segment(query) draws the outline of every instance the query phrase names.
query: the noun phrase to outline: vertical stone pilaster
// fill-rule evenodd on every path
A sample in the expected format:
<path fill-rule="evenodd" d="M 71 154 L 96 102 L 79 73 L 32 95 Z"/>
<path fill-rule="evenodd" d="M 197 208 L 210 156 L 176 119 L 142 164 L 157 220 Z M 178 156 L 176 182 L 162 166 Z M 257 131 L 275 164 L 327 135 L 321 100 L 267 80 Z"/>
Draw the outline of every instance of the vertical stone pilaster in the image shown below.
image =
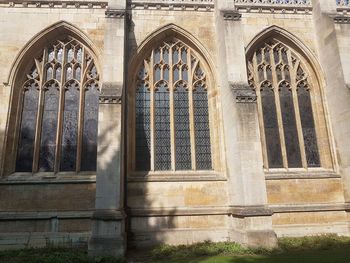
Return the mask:
<path fill-rule="evenodd" d="M 276 236 L 272 228 L 271 213 L 267 206 L 267 200 L 266 187 L 263 169 L 262 151 L 259 130 L 257 109 L 255 92 L 248 86 L 245 51 L 243 36 L 243 28 L 240 20 L 241 14 L 234 10 L 234 4 L 219 0 L 216 12 L 216 20 L 219 69 L 219 87 L 221 96 L 223 126 L 226 155 L 226 161 L 228 181 L 228 189 L 232 211 L 230 233 L 231 240 L 250 245 L 257 245 L 272 246 L 276 245 Z"/>
<path fill-rule="evenodd" d="M 348 45 L 340 48 L 339 44 L 339 40 L 345 44 L 350 42 L 350 23 L 335 24 L 335 20 L 341 18 L 345 18 L 350 16 L 339 14 L 336 10 L 336 1 L 322 0 L 313 0 L 313 17 L 316 36 L 317 50 L 321 67 L 323 71 L 325 82 L 322 88 L 324 92 L 325 101 L 328 109 L 330 123 L 332 130 L 331 135 L 334 139 L 335 145 L 335 155 L 338 159 L 335 167 L 341 175 L 343 180 L 345 202 L 350 202 L 350 147 L 349 143 L 350 127 L 350 90 L 346 82 L 350 81 L 349 74 L 350 67 L 348 51 Z"/>
<path fill-rule="evenodd" d="M 124 185 L 122 167 L 122 126 L 123 121 L 122 110 L 122 95 L 124 87 L 124 57 L 125 35 L 126 5 L 126 1 L 118 0 L 111 0 L 105 14 L 106 15 L 104 43 L 103 69 L 101 83 L 101 92 L 99 100 L 98 151 L 97 162 L 96 193 L 95 210 L 93 217 L 92 235 L 89 241 L 89 254 L 94 256 L 103 255 L 121 256 L 125 253 L 126 245 L 125 222 L 125 216 L 123 208 Z"/>

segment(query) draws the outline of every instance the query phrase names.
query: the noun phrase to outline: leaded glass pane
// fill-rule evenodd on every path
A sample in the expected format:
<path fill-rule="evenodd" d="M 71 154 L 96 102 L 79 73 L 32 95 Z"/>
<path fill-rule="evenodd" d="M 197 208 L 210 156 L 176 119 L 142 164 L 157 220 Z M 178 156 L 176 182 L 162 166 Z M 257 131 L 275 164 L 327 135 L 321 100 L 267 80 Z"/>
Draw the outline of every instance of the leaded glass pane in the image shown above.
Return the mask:
<path fill-rule="evenodd" d="M 81 171 L 96 171 L 97 151 L 97 140 L 98 124 L 98 120 L 99 92 L 96 87 L 92 86 L 87 86 L 87 90 L 85 92 L 84 115 L 83 130 L 82 156 L 81 163 Z"/>
<path fill-rule="evenodd" d="M 307 164 L 310 167 L 320 167 L 320 160 L 319 156 L 315 129 L 312 109 L 309 89 L 301 82 L 298 89 L 298 100 L 302 127 L 304 142 Z"/>
<path fill-rule="evenodd" d="M 155 129 L 154 133 L 155 139 L 155 145 L 154 149 L 155 153 L 155 163 L 154 161 L 155 170 L 171 170 L 171 157 L 170 134 L 170 113 L 169 96 L 169 92 L 166 86 L 161 85 L 154 94 L 154 115 Z"/>
<path fill-rule="evenodd" d="M 212 169 L 211 153 L 210 138 L 209 115 L 208 108 L 208 99 L 207 92 L 202 85 L 198 85 L 193 92 L 193 101 L 194 115 L 195 137 L 196 161 L 196 166 L 197 170 L 207 170 Z"/>
<path fill-rule="evenodd" d="M 174 123 L 175 131 L 175 170 L 191 170 L 191 145 L 190 138 L 189 115 L 189 107 L 188 92 L 182 85 L 176 88 L 174 95 L 174 113 L 175 125 Z"/>
<path fill-rule="evenodd" d="M 16 171 L 21 172 L 28 172 L 32 171 L 33 156 L 34 150 L 34 146 L 36 123 L 37 114 L 38 106 L 38 100 L 39 92 L 33 81 L 26 89 L 24 93 L 23 107 L 18 147 L 17 152 Z"/>
<path fill-rule="evenodd" d="M 59 91 L 55 84 L 53 84 L 44 92 L 44 108 L 42 120 L 41 139 L 40 149 L 39 170 L 40 171 L 50 172 L 54 171 L 55 155 L 56 144 L 57 124 L 57 119 L 59 100 Z"/>
<path fill-rule="evenodd" d="M 151 149 L 150 140 L 150 93 L 144 83 L 142 83 L 137 90 L 136 95 L 136 109 L 135 107 L 136 120 L 136 170 L 142 171 L 146 171 L 150 170 L 150 166 L 151 158 L 150 153 Z"/>
<path fill-rule="evenodd" d="M 282 84 L 280 92 L 280 102 L 284 133 L 285 142 L 287 155 L 288 165 L 291 168 L 302 167 L 300 151 L 298 136 L 295 117 L 295 113 L 292 95 L 292 92 L 286 84 Z"/>
<path fill-rule="evenodd" d="M 283 165 L 280 140 L 279 133 L 279 129 L 277 119 L 276 111 L 275 98 L 274 91 L 267 85 L 263 87 L 260 93 L 261 95 L 261 101 L 263 114 L 265 137 L 267 154 L 268 160 L 268 164 L 270 168 L 282 168 Z"/>
<path fill-rule="evenodd" d="M 76 83 L 73 83 L 68 86 L 68 90 L 65 91 L 65 96 L 63 118 L 63 124 L 61 152 L 60 167 L 61 171 L 76 171 L 77 146 L 78 126 L 79 100 L 79 91 Z"/>

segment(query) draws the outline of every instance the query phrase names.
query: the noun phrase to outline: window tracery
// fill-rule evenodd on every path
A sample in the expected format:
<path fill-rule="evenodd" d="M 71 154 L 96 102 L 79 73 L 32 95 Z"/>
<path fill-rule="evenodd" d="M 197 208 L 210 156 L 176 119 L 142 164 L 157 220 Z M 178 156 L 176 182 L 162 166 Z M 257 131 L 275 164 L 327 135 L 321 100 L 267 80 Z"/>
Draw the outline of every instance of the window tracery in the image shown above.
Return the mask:
<path fill-rule="evenodd" d="M 248 75 L 250 86 L 255 89 L 258 97 L 258 104 L 260 119 L 260 125 L 263 143 L 263 148 L 265 160 L 264 164 L 266 168 L 297 168 L 320 167 L 321 163 L 320 153 L 317 138 L 314 117 L 314 108 L 312 104 L 313 86 L 304 64 L 295 52 L 278 40 L 274 40 L 264 44 L 254 52 L 248 63 Z"/>
<path fill-rule="evenodd" d="M 90 171 L 96 170 L 97 132 L 98 102 L 98 82 L 99 76 L 92 57 L 86 48 L 73 38 L 68 37 L 63 40 L 58 40 L 50 46 L 44 48 L 40 56 L 34 59 L 32 68 L 28 73 L 21 90 L 22 104 L 20 127 L 17 151 L 16 172 L 29 172 Z"/>
<path fill-rule="evenodd" d="M 193 50 L 178 39 L 172 39 L 153 49 L 143 62 L 139 69 L 136 82 L 135 103 L 135 170 L 140 171 L 199 170 L 212 170 L 212 161 L 207 88 L 207 77 L 200 61 Z"/>

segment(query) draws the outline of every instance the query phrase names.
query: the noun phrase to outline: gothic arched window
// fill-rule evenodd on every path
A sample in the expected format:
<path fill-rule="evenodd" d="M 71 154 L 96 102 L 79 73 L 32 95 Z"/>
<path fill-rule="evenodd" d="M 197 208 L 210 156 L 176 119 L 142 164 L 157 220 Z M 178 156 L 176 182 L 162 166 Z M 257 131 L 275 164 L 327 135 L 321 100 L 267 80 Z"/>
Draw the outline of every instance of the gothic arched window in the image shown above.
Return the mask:
<path fill-rule="evenodd" d="M 320 101 L 318 107 L 315 101 L 320 98 L 317 81 L 311 70 L 307 66 L 307 64 L 299 54 L 278 40 L 272 40 L 257 48 L 249 59 L 248 66 L 248 74 L 250 86 L 256 90 L 258 101 L 258 105 L 264 157 L 264 166 L 267 168 L 301 168 L 322 167 L 322 150 L 324 154 L 328 149 L 321 149 L 323 144 L 322 135 L 325 129 L 325 125 L 316 125 L 317 120 L 321 123 L 325 121 L 316 113 L 321 102 Z"/>
<path fill-rule="evenodd" d="M 97 144 L 98 92 L 98 73 L 92 57 L 88 49 L 73 38 L 69 37 L 63 40 L 59 40 L 43 49 L 39 56 L 30 61 L 29 70 L 21 88 L 20 97 L 22 103 L 15 172 L 29 172 L 92 171 L 96 170 Z"/>
<path fill-rule="evenodd" d="M 201 62 L 195 52 L 181 41 L 176 38 L 170 41 L 166 41 L 151 50 L 139 68 L 135 86 L 134 116 L 135 128 L 135 159 L 134 170 L 138 171 L 195 170 L 212 170 L 211 140 L 209 122 L 208 97 L 208 85 L 207 76 Z"/>

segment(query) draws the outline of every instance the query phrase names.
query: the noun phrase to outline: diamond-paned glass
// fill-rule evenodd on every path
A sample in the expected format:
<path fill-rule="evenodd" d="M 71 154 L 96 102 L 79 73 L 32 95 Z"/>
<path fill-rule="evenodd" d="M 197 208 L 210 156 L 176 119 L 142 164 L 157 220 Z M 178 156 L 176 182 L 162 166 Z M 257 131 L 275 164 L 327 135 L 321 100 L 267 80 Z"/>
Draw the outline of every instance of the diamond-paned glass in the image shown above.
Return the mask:
<path fill-rule="evenodd" d="M 142 61 L 135 82 L 135 106 L 134 110 L 135 118 L 135 159 L 133 169 L 137 171 L 163 171 L 170 170 L 177 171 L 198 169 L 199 170 L 212 170 L 208 103 L 207 88 L 207 77 L 195 52 L 181 41 L 173 38 L 152 49 L 147 57 Z"/>
<path fill-rule="evenodd" d="M 179 85 L 174 92 L 174 116 L 175 140 L 175 170 L 191 170 L 191 141 L 190 134 L 189 111 L 189 106 L 188 91 L 182 86 L 184 85 Z"/>
<path fill-rule="evenodd" d="M 136 92 L 136 100 L 135 98 L 136 104 L 135 106 L 136 128 L 135 142 L 136 146 L 136 170 L 141 171 L 146 171 L 150 170 L 151 156 L 151 146 L 150 133 L 151 129 L 150 124 L 150 92 L 144 83 L 140 83 Z"/>
<path fill-rule="evenodd" d="M 34 80 L 26 84 L 24 91 L 24 96 L 22 112 L 22 116 L 18 147 L 17 154 L 16 171 L 21 172 L 32 171 L 33 156 L 35 135 L 37 116 L 39 91 Z"/>
<path fill-rule="evenodd" d="M 256 90 L 262 111 L 260 115 L 263 119 L 264 139 L 266 143 L 267 165 L 268 168 L 287 168 L 318 167 L 321 165 L 317 143 L 317 139 L 312 106 L 311 101 L 311 94 L 308 85 L 308 77 L 303 68 L 304 66 L 302 61 L 294 51 L 279 41 L 274 40 L 265 43 L 257 49 L 249 60 L 248 65 L 248 77 L 250 86 Z"/>
<path fill-rule="evenodd" d="M 155 145 L 154 149 L 155 153 L 155 170 L 171 170 L 171 153 L 170 130 L 170 106 L 169 91 L 165 85 L 160 85 L 157 89 L 154 94 L 154 129 Z"/>
<path fill-rule="evenodd" d="M 27 172 L 92 171 L 96 170 L 97 144 L 98 86 L 98 75 L 96 67 L 88 50 L 72 37 L 67 36 L 58 40 L 54 43 L 44 48 L 40 56 L 33 59 L 31 70 L 26 73 L 27 78 L 22 86 L 23 94 L 22 112 L 17 152 L 16 171 Z M 91 94 L 87 91 L 91 86 L 96 90 Z M 38 106 L 39 98 L 42 98 L 42 105 Z M 38 134 L 40 138 L 35 138 Z M 79 150 L 78 145 L 82 145 Z"/>
<path fill-rule="evenodd" d="M 212 168 L 211 156 L 210 133 L 209 120 L 208 103 L 208 99 L 207 92 L 202 85 L 198 85 L 193 92 L 193 101 L 194 117 L 195 139 L 196 164 L 197 170 L 208 170 Z"/>

